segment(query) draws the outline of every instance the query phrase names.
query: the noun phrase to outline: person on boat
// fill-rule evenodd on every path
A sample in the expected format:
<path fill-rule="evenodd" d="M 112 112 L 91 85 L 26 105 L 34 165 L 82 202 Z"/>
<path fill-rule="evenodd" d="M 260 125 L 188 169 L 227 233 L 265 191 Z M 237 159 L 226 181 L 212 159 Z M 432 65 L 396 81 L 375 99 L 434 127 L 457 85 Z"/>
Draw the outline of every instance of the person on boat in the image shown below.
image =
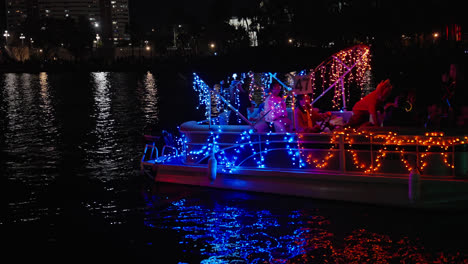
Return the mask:
<path fill-rule="evenodd" d="M 227 113 L 225 110 L 224 104 L 220 98 L 222 90 L 221 89 L 221 85 L 219 84 L 215 84 L 213 89 L 211 92 L 211 118 L 214 122 L 213 121 L 214 124 L 225 125 L 227 124 L 227 120 L 228 118 Z"/>
<path fill-rule="evenodd" d="M 461 107 L 464 103 L 466 99 L 465 94 L 468 86 L 465 80 L 462 69 L 458 63 L 450 63 L 448 72 L 444 72 L 441 79 L 442 81 L 441 88 L 442 86 L 442 116 L 448 120 L 450 126 L 456 126 L 456 121 L 457 115 L 460 113 Z"/>
<path fill-rule="evenodd" d="M 325 122 L 326 120 L 331 118 L 331 113 L 329 112 L 324 113 L 320 113 L 318 109 L 313 107 L 310 103 L 309 99 L 307 95 L 298 95 L 296 101 L 296 107 L 294 111 L 295 118 L 296 122 L 296 132 L 303 133 L 314 133 L 321 132 L 323 128 L 320 126 L 321 122 Z"/>
<path fill-rule="evenodd" d="M 263 109 L 264 103 L 260 103 L 257 107 L 257 103 L 255 101 L 251 101 L 251 105 L 247 110 L 247 117 L 249 121 L 253 122 L 257 122 L 260 118 L 260 113 Z"/>
<path fill-rule="evenodd" d="M 405 99 L 404 95 L 400 94 L 400 95 L 395 96 L 393 102 L 387 102 L 383 108 L 383 126 L 398 126 L 402 125 L 402 121 L 404 121 L 405 113 Z"/>
<path fill-rule="evenodd" d="M 406 92 L 404 90 L 394 97 L 393 102 L 387 102 L 383 108 L 383 123 L 382 123 L 384 127 L 418 127 L 422 126 L 422 123 L 419 111 L 416 104 L 416 94 L 415 90 L 410 90 Z"/>
<path fill-rule="evenodd" d="M 442 115 L 443 111 L 441 103 L 434 102 L 434 103 L 429 104 L 427 107 L 427 115 L 424 127 L 429 130 L 437 130 L 441 128 L 441 124 L 443 124 L 443 120 Z"/>
<path fill-rule="evenodd" d="M 441 78 L 442 82 L 442 86 L 443 94 L 442 99 L 446 104 L 445 106 L 451 109 L 452 109 L 454 104 L 455 94 L 457 92 L 457 88 L 459 88 L 461 81 L 458 65 L 452 63 L 449 67 L 449 71 L 443 73 Z"/>
<path fill-rule="evenodd" d="M 271 124 L 276 132 L 289 132 L 291 128 L 292 121 L 288 118 L 286 105 L 285 98 L 283 97 L 281 84 L 277 83 L 273 83 L 270 90 L 270 95 L 266 98 L 264 107 L 260 114 L 260 120 L 253 126 L 257 132 L 267 132 Z"/>
<path fill-rule="evenodd" d="M 381 120 L 382 116 L 378 114 L 378 108 L 382 107 L 383 104 L 390 94 L 393 88 L 392 84 L 391 84 L 389 79 L 384 80 L 386 81 L 381 81 L 377 86 L 375 90 L 364 97 L 353 106 L 352 110 L 353 114 L 347 124 L 347 126 L 353 128 L 357 128 L 364 125 L 375 126 L 379 126 L 382 124 Z"/>
<path fill-rule="evenodd" d="M 456 127 L 458 128 L 467 129 L 468 127 L 468 104 L 464 103 L 466 104 L 460 107 L 460 114 L 457 115 L 456 120 Z"/>
<path fill-rule="evenodd" d="M 247 109 L 250 104 L 249 94 L 247 90 L 243 86 L 244 84 L 236 74 L 234 79 L 231 83 L 229 90 L 230 94 L 229 99 L 230 104 L 234 107 L 238 109 L 239 113 L 246 117 L 247 115 Z M 243 123 L 242 118 L 238 118 L 236 111 L 231 111 L 229 117 L 229 124 L 235 125 Z"/>

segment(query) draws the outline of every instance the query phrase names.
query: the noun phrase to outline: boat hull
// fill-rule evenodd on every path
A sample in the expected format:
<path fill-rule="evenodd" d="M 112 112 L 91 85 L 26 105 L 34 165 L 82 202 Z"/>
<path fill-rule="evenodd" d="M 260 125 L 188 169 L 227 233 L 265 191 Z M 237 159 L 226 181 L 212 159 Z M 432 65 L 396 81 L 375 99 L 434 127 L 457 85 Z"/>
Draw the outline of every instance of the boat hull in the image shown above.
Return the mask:
<path fill-rule="evenodd" d="M 190 185 L 224 189 L 286 195 L 319 199 L 403 207 L 422 208 L 468 208 L 468 181 L 444 178 L 422 178 L 412 186 L 410 177 L 375 175 L 343 174 L 339 172 L 333 173 L 307 172 L 295 170 L 272 171 L 253 168 L 246 168 L 240 169 L 233 173 L 218 172 L 215 180 L 210 180 L 208 166 L 193 166 L 170 164 L 160 164 L 150 175 L 157 182 Z M 415 197 L 414 192 L 419 193 Z"/>

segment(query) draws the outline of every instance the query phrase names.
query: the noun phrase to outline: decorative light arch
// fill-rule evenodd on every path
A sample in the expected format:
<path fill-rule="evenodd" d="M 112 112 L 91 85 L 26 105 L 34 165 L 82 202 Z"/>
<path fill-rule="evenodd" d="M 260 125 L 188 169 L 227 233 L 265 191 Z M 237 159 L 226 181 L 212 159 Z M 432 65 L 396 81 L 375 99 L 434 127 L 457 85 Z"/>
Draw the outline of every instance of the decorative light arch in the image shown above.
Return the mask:
<path fill-rule="evenodd" d="M 370 73 L 371 67 L 370 62 L 371 58 L 370 49 L 367 45 L 360 44 L 342 50 L 329 57 L 316 67 L 307 72 L 303 71 L 289 74 L 288 79 L 288 83 L 292 88 L 294 94 L 308 94 L 311 98 L 311 104 L 315 103 L 326 94 L 333 89 L 334 93 L 332 100 L 332 109 L 337 109 L 346 110 L 349 104 L 351 85 L 355 84 L 360 90 L 362 98 L 363 92 L 363 87 L 370 82 Z M 317 97 L 314 96 L 319 93 Z"/>

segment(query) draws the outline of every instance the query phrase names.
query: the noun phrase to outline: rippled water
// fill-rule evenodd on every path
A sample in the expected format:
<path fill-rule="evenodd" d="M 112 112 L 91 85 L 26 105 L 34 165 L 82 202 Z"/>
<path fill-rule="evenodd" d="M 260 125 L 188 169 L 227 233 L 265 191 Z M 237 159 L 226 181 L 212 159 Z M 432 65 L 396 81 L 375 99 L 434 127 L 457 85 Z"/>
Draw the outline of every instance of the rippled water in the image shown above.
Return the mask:
<path fill-rule="evenodd" d="M 1 74 L 0 79 L 0 180 L 2 204 L 0 222 L 5 260 L 12 256 L 15 260 L 108 261 L 150 261 L 160 263 L 468 263 L 468 216 L 467 212 L 433 212 L 359 205 L 280 196 L 227 191 L 166 184 L 155 184 L 138 174 L 140 157 L 144 144 L 142 136 L 147 127 L 173 128 L 182 121 L 193 119 L 199 114 L 195 110 L 189 73 L 152 72 L 140 73 L 120 73 L 94 72 L 77 73 Z"/>

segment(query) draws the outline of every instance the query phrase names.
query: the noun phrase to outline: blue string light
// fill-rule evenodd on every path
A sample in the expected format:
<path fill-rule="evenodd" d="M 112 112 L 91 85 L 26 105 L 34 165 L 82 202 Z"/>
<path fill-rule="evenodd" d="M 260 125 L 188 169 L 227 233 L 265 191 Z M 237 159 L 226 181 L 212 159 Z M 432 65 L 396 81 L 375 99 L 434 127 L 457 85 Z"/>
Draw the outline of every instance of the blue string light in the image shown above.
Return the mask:
<path fill-rule="evenodd" d="M 172 160 L 176 158 L 188 157 L 189 161 L 197 163 L 206 161 L 212 151 L 214 152 L 221 170 L 228 173 L 233 173 L 238 169 L 240 165 L 246 162 L 245 158 L 252 158 L 254 164 L 259 168 L 266 168 L 265 157 L 272 149 L 269 147 L 271 143 L 270 139 L 273 135 L 271 129 L 264 137 L 265 143 L 260 142 L 262 136 L 258 136 L 258 140 L 251 139 L 254 132 L 251 128 L 244 131 L 239 134 L 239 138 L 235 142 L 235 146 L 228 149 L 222 149 L 219 143 L 219 136 L 224 133 L 220 126 L 216 131 L 211 131 L 207 137 L 206 143 L 200 146 L 190 146 L 187 137 L 183 134 L 177 141 L 179 155 L 168 155 L 168 160 Z M 197 109 L 205 105 L 205 115 L 208 116 L 211 105 L 211 92 L 209 86 L 195 73 L 193 73 L 194 78 L 193 85 L 194 90 L 198 93 L 199 104 Z M 275 144 L 282 143 L 286 143 L 285 147 L 292 163 L 295 166 L 304 167 L 305 163 L 300 157 L 299 147 L 293 147 L 289 144 L 297 141 L 294 134 L 286 133 L 282 140 L 274 140 Z M 262 84 L 267 87 L 271 84 L 272 78 L 277 74 L 267 73 L 261 75 Z M 250 74 L 240 73 L 242 81 Z M 236 74 L 233 74 L 233 78 L 236 78 Z M 238 95 L 236 101 L 239 102 Z M 214 124 L 220 124 L 215 122 Z"/>

